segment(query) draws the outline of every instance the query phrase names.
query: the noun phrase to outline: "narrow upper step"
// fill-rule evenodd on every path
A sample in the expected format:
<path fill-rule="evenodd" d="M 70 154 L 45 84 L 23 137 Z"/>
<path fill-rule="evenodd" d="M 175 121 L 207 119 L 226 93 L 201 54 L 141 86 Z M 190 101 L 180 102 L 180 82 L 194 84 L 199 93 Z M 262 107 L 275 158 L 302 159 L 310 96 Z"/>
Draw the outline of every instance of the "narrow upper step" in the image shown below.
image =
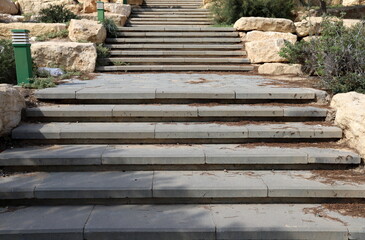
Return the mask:
<path fill-rule="evenodd" d="M 186 26 L 182 27 L 162 26 L 150 26 L 148 27 L 120 27 L 119 26 L 118 31 L 128 32 L 134 31 L 136 32 L 141 31 L 146 32 L 144 31 L 152 32 L 157 31 L 161 32 L 162 31 L 169 32 L 173 31 L 173 32 L 177 31 L 182 32 L 210 32 L 233 32 L 237 31 L 233 28 L 227 27 L 206 27 Z"/>
<path fill-rule="evenodd" d="M 207 167 L 211 165 L 222 165 L 223 169 L 230 165 L 235 165 L 241 168 L 245 165 L 298 165 L 302 166 L 310 164 L 361 164 L 361 157 L 357 154 L 348 150 L 312 147 L 293 148 L 260 146 L 254 147 L 246 147 L 239 145 L 233 145 L 222 144 L 218 145 L 56 145 L 52 146 L 19 148 L 9 149 L 0 154 L 0 167 L 21 166 L 96 166 L 101 167 L 112 166 L 148 166 L 150 170 L 153 166 L 166 165 L 171 167 L 179 166 L 181 170 L 184 165 L 203 165 Z"/>
<path fill-rule="evenodd" d="M 343 174 L 344 180 L 338 180 L 327 176 L 334 175 L 330 170 L 322 170 L 323 174 L 318 171 L 311 172 L 307 171 L 122 171 L 100 172 L 38 172 L 26 174 L 17 174 L 0 178 L 0 199 L 54 199 L 63 200 L 104 199 L 103 203 L 107 203 L 111 199 L 147 199 L 150 203 L 154 203 L 153 199 L 159 199 L 163 202 L 175 199 L 191 203 L 201 203 L 201 199 L 210 200 L 224 200 L 227 204 L 238 200 L 250 202 L 264 201 L 270 199 L 272 203 L 284 202 L 289 203 L 302 199 L 310 199 L 319 203 L 326 199 L 365 199 L 365 182 L 352 182 L 350 173 L 348 173 L 348 181 Z"/>
<path fill-rule="evenodd" d="M 239 44 L 157 44 L 159 43 L 151 44 L 144 44 L 140 43 L 138 44 L 106 44 L 105 46 L 109 48 L 118 49 L 129 49 L 127 50 L 136 49 L 140 50 L 144 49 L 148 49 L 150 50 L 155 49 L 179 49 L 177 50 L 186 49 L 194 49 L 215 50 L 242 50 L 243 46 Z"/>
<path fill-rule="evenodd" d="M 101 72 L 124 71 L 142 71 L 140 72 L 147 71 L 243 71 L 243 72 L 247 71 L 251 71 L 255 68 L 253 66 L 235 65 L 188 65 L 190 64 L 182 65 L 149 65 L 143 64 L 145 65 L 130 65 L 124 66 L 126 65 L 118 66 L 101 66 L 96 68 L 96 70 Z"/>
<path fill-rule="evenodd" d="M 225 123 L 124 123 L 56 123 L 34 124 L 23 124 L 13 130 L 12 135 L 13 139 L 42 139 L 86 141 L 99 140 L 106 140 L 124 141 L 128 142 L 133 140 L 137 140 L 150 142 L 159 141 L 173 142 L 186 140 L 192 143 L 194 140 L 206 142 L 215 141 L 251 141 L 257 139 L 296 139 L 300 140 L 319 139 L 338 139 L 342 138 L 342 131 L 339 127 L 318 125 L 308 125 L 301 123 L 269 124 Z"/>
<path fill-rule="evenodd" d="M 185 239 L 194 240 L 200 239 L 209 240 L 223 239 L 228 240 L 238 239 L 263 240 L 281 239 L 292 240 L 306 239 L 321 240 L 333 240 L 364 239 L 365 235 L 364 226 L 365 218 L 346 216 L 317 204 L 268 204 L 264 205 L 256 204 L 237 204 L 233 205 L 225 204 L 213 205 L 130 205 L 108 206 L 54 206 L 12 207 L 0 209 L 2 220 L 0 224 L 0 239 L 15 239 L 19 235 L 28 240 L 37 240 L 42 239 L 46 236 L 51 236 L 55 239 L 81 240 L 120 239 L 151 240 L 172 239 L 181 240 Z M 345 205 L 332 205 L 336 207 L 350 208 Z M 332 207 L 331 203 L 328 207 Z"/>

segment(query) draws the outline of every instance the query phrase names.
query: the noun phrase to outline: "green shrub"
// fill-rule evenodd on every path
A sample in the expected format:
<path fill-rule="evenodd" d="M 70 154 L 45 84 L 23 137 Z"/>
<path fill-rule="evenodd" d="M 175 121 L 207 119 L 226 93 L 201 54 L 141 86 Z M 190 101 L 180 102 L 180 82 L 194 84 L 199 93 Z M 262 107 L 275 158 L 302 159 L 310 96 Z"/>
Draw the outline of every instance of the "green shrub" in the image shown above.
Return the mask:
<path fill-rule="evenodd" d="M 104 59 L 107 58 L 110 56 L 110 49 L 106 47 L 102 44 L 98 44 L 96 47 L 97 51 L 97 65 L 100 66 L 107 65 L 108 62 Z"/>
<path fill-rule="evenodd" d="M 342 21 L 334 21 L 327 17 L 322 25 L 322 29 L 321 36 L 309 42 L 300 42 L 295 44 L 287 43 L 285 47 L 281 50 L 280 55 L 287 58 L 292 63 L 298 63 L 303 65 L 304 71 L 310 74 L 315 74 L 319 76 L 323 87 L 335 93 L 354 91 L 365 93 L 365 22 L 358 24 L 351 28 L 346 28 Z"/>
<path fill-rule="evenodd" d="M 70 21 L 72 19 L 78 19 L 78 16 L 73 13 L 69 10 L 65 8 L 65 5 L 53 5 L 43 9 L 42 8 L 39 14 L 39 20 L 40 22 L 49 23 L 66 23 Z"/>
<path fill-rule="evenodd" d="M 52 77 L 42 78 L 38 78 L 37 77 L 29 79 L 29 83 L 23 83 L 21 86 L 25 88 L 38 89 L 40 89 L 54 87 L 56 86 L 55 79 Z"/>
<path fill-rule="evenodd" d="M 46 41 L 50 39 L 59 38 L 67 38 L 69 33 L 70 32 L 66 29 L 56 32 L 53 32 L 37 36 L 36 39 L 36 41 Z"/>
<path fill-rule="evenodd" d="M 17 84 L 16 74 L 16 70 L 14 53 L 12 45 L 12 42 L 9 40 L 0 40 L 0 83 L 1 83 Z"/>
<path fill-rule="evenodd" d="M 105 28 L 106 28 L 107 34 L 108 36 L 113 37 L 117 37 L 118 28 L 114 21 L 111 19 L 106 18 L 102 23 Z"/>
<path fill-rule="evenodd" d="M 293 13 L 294 5 L 293 0 L 213 0 L 211 10 L 215 18 L 216 23 L 221 24 L 232 24 L 240 18 L 243 17 L 248 17 L 252 16 L 257 17 L 288 18 L 293 18 Z"/>

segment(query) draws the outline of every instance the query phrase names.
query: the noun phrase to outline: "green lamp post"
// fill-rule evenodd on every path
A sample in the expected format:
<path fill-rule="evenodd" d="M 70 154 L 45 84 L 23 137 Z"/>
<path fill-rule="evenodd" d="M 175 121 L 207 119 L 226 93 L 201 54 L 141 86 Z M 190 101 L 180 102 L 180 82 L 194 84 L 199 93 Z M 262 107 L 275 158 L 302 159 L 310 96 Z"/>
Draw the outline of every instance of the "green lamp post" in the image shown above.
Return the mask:
<path fill-rule="evenodd" d="M 103 22 L 105 19 L 104 3 L 104 2 L 99 1 L 98 0 L 97 5 L 98 20 L 100 23 Z"/>
<path fill-rule="evenodd" d="M 15 60 L 16 66 L 16 70 L 17 80 L 18 84 L 27 83 L 29 83 L 29 78 L 33 78 L 32 67 L 31 48 L 30 50 L 31 45 L 29 41 L 29 30 L 19 29 L 16 29 L 12 30 L 12 42 L 14 49 Z"/>
<path fill-rule="evenodd" d="M 123 4 L 128 4 L 128 0 L 123 0 Z"/>

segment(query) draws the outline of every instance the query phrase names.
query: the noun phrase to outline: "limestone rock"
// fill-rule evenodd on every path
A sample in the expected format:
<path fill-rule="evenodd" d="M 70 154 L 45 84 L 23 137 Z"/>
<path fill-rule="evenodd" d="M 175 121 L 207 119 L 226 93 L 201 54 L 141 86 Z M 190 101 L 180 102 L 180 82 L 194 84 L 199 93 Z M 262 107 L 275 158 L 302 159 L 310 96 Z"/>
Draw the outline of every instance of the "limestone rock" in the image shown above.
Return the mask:
<path fill-rule="evenodd" d="M 35 63 L 37 67 L 47 67 L 50 65 L 56 65 L 60 67 L 62 66 L 65 70 L 71 71 L 92 72 L 95 70 L 95 65 L 97 56 L 95 44 L 91 43 L 64 42 L 63 42 L 39 42 L 31 45 L 31 49 L 33 58 Z"/>
<path fill-rule="evenodd" d="M 297 34 L 299 37 L 303 37 L 311 35 L 319 34 L 320 32 L 321 25 L 320 22 L 314 21 L 316 22 L 312 22 L 305 19 L 300 22 L 296 22 L 295 25 Z"/>
<path fill-rule="evenodd" d="M 11 37 L 11 30 L 14 29 L 26 29 L 30 31 L 30 36 L 37 36 L 45 34 L 50 33 L 58 32 L 62 30 L 66 30 L 66 24 L 56 23 L 0 23 L 0 39 L 10 39 Z"/>
<path fill-rule="evenodd" d="M 252 17 L 242 17 L 234 24 L 234 28 L 239 31 L 250 31 L 255 30 L 264 31 L 281 32 L 294 33 L 295 31 L 295 27 L 293 21 L 288 19 L 278 18 L 274 18 Z"/>
<path fill-rule="evenodd" d="M 128 4 L 133 5 L 139 6 L 143 4 L 144 0 L 128 0 Z M 120 1 L 116 1 L 119 2 L 124 2 L 122 0 L 118 0 Z"/>
<path fill-rule="evenodd" d="M 85 0 L 81 1 L 83 2 L 83 12 L 86 13 L 92 13 L 97 11 L 97 9 L 96 0 Z"/>
<path fill-rule="evenodd" d="M 347 6 L 351 6 L 365 4 L 365 1 L 363 0 L 343 0 L 342 3 L 342 5 Z"/>
<path fill-rule="evenodd" d="M 311 41 L 319 38 L 319 36 L 309 36 L 305 37 L 301 40 L 303 41 L 310 42 Z"/>
<path fill-rule="evenodd" d="M 0 0 L 0 13 L 9 14 L 13 14 L 13 15 L 18 13 L 19 11 L 19 10 L 16 4 L 10 0 Z"/>
<path fill-rule="evenodd" d="M 299 64 L 295 64 L 275 63 L 266 63 L 260 66 L 259 65 L 258 72 L 259 74 L 278 75 L 302 75 L 303 73 L 301 69 L 302 67 L 303 66 Z"/>
<path fill-rule="evenodd" d="M 117 14 L 106 12 L 105 14 L 106 18 L 113 20 L 116 24 L 116 25 L 121 27 L 124 26 L 127 20 L 127 17 L 124 15 Z M 87 19 L 96 21 L 97 19 L 97 14 L 95 13 L 90 13 L 88 14 L 80 14 L 79 17 L 83 19 Z"/>
<path fill-rule="evenodd" d="M 21 119 L 21 111 L 25 106 L 25 102 L 24 98 L 20 92 L 11 85 L 7 84 L 0 84 L 0 135 L 10 133 L 10 131 L 18 125 Z"/>
<path fill-rule="evenodd" d="M 17 1 L 20 7 L 20 10 L 22 14 L 38 14 L 41 9 L 46 8 L 53 5 L 61 5 L 63 4 L 68 8 L 72 9 L 71 5 L 75 5 L 74 8 L 76 8 L 81 7 L 77 4 L 75 4 L 73 0 L 19 0 Z"/>
<path fill-rule="evenodd" d="M 105 11 L 117 14 L 124 15 L 127 17 L 129 17 L 131 13 L 131 5 L 119 3 L 105 3 L 104 6 Z"/>
<path fill-rule="evenodd" d="M 335 121 L 336 124 L 341 127 L 344 131 L 345 137 L 351 147 L 357 149 L 364 159 L 365 155 L 365 103 L 365 95 L 354 92 L 349 92 L 335 95 L 332 100 L 331 105 L 337 111 Z"/>
<path fill-rule="evenodd" d="M 248 57 L 251 61 L 253 63 L 261 63 L 282 62 L 286 62 L 287 60 L 278 54 L 280 50 L 285 44 L 285 40 L 283 39 L 274 39 L 272 40 L 268 40 L 258 41 L 248 42 L 245 44 Z"/>
<path fill-rule="evenodd" d="M 23 22 L 25 19 L 25 17 L 24 16 L 16 15 L 4 14 L 0 14 L 0 22 L 3 23 L 19 22 Z"/>
<path fill-rule="evenodd" d="M 362 20 L 358 19 L 343 19 L 344 25 L 344 26 L 349 28 L 352 27 L 357 24 L 362 22 Z M 308 21 L 314 24 L 314 23 L 318 23 L 320 24 L 322 23 L 324 19 L 321 17 L 312 17 L 308 18 Z M 332 17 L 331 20 L 332 21 L 339 21 L 340 19 L 336 17 Z"/>
<path fill-rule="evenodd" d="M 100 24 L 95 21 L 84 19 L 78 20 L 72 19 L 71 21 L 68 29 L 69 33 L 69 38 L 73 41 L 77 42 L 78 41 L 86 41 L 94 43 L 102 43 L 105 41 L 107 33 L 105 27 L 101 24 Z"/>
<path fill-rule="evenodd" d="M 260 41 L 274 39 L 284 39 L 293 43 L 295 43 L 297 40 L 297 36 L 291 33 L 273 32 L 254 31 L 252 31 L 247 33 L 245 40 L 249 42 L 252 41 Z"/>

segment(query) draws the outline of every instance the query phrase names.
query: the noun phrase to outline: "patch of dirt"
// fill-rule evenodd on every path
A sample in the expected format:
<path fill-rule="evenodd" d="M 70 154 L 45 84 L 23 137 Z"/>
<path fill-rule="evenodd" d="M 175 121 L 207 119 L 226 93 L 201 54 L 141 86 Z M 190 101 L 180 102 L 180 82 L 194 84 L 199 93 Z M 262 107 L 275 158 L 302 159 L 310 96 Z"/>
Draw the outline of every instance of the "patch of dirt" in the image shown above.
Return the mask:
<path fill-rule="evenodd" d="M 195 84 L 201 84 L 205 83 L 214 82 L 213 80 L 208 80 L 204 78 L 199 78 L 199 80 L 191 80 L 184 83 Z"/>
<path fill-rule="evenodd" d="M 364 165 L 359 167 L 355 169 L 341 170 L 310 170 L 313 175 L 313 176 L 307 179 L 314 180 L 321 182 L 325 184 L 331 184 L 329 185 L 335 184 L 339 182 L 342 182 L 348 184 L 365 184 L 365 169 Z"/>
<path fill-rule="evenodd" d="M 341 223 L 345 226 L 349 225 L 348 224 L 340 219 L 338 218 L 333 217 L 328 215 L 326 209 L 324 207 L 320 206 L 321 207 L 311 208 L 304 208 L 303 211 L 306 214 L 312 214 L 318 217 L 324 218 L 335 221 Z"/>
<path fill-rule="evenodd" d="M 279 76 L 263 75 L 261 76 L 270 79 L 266 82 L 259 85 L 260 86 L 274 86 L 281 87 L 308 88 L 312 88 L 324 90 L 321 86 L 319 78 L 315 77 L 304 77 L 284 76 Z"/>

